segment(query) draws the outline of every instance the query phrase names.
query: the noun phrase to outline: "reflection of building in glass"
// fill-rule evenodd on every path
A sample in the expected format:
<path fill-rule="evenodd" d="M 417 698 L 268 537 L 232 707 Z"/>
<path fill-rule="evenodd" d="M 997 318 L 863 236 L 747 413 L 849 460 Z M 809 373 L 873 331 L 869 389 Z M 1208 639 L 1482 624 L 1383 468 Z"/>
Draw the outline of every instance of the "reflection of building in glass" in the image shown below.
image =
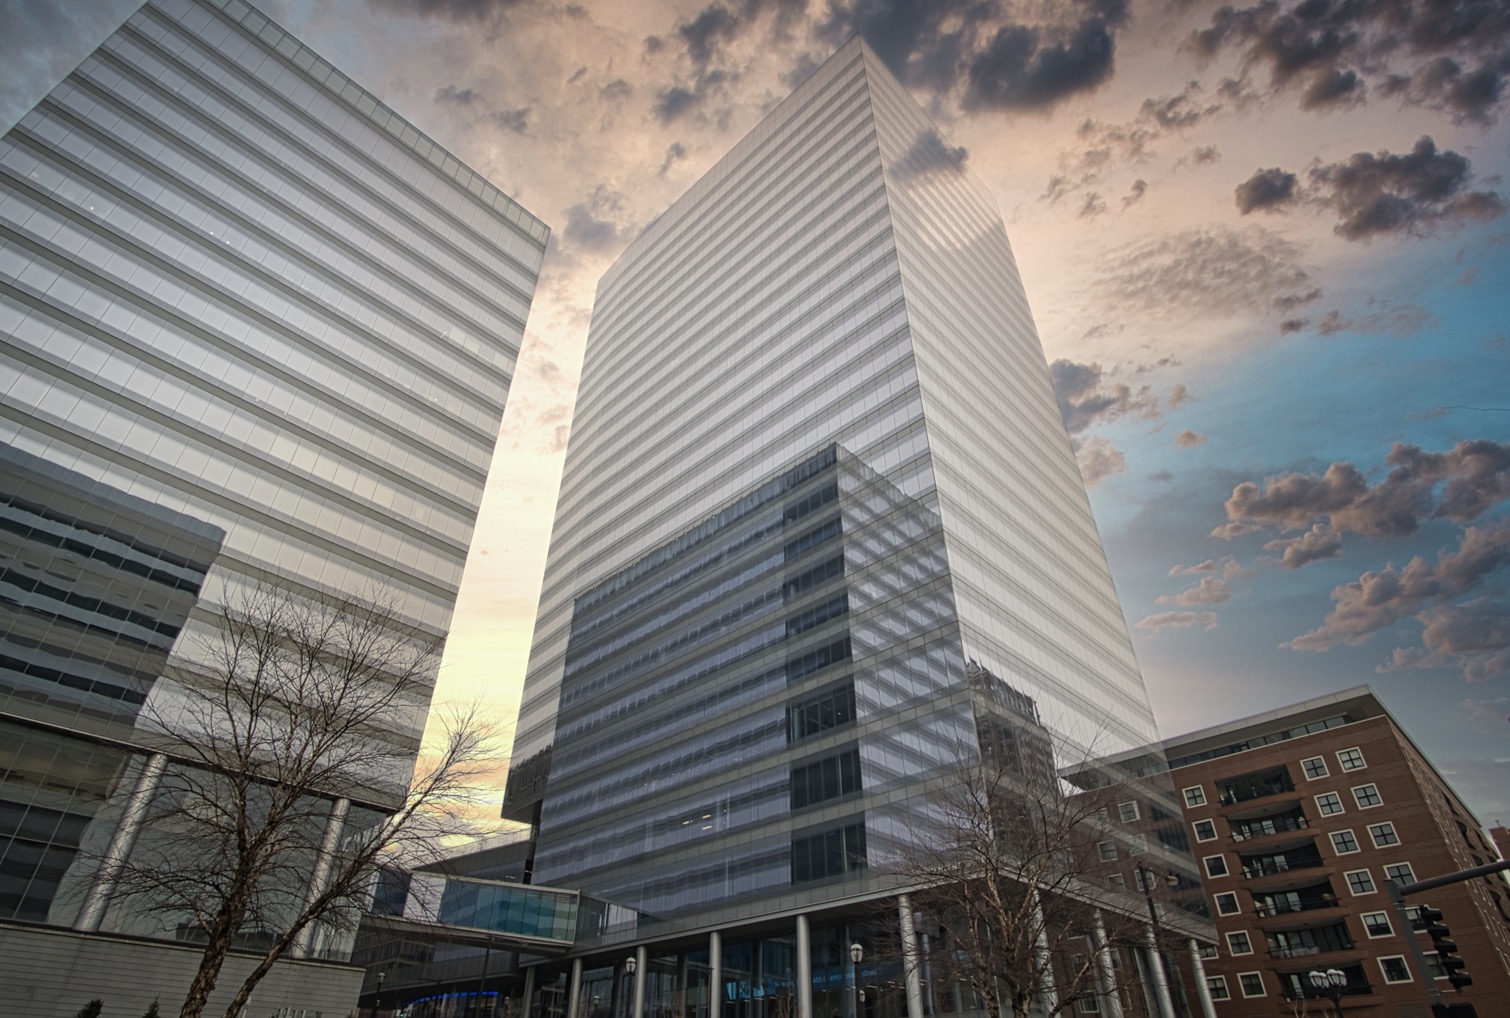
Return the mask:
<path fill-rule="evenodd" d="M 613 899 L 648 914 L 634 927 L 578 941 L 573 966 L 544 967 L 538 1005 L 551 1014 L 720 1014 L 725 1018 L 853 1014 L 853 940 L 868 948 L 858 978 L 894 982 L 887 1008 L 969 1008 L 951 988 L 902 979 L 904 959 L 923 946 L 890 868 L 907 844 L 928 837 L 935 792 L 982 752 L 1052 796 L 1074 791 L 1060 776 L 1118 771 L 1117 759 L 1137 762 L 1138 796 L 1173 815 L 1149 706 L 999 213 L 991 196 L 859 39 L 847 43 L 636 240 L 599 284 L 514 751 L 505 815 L 537 825 L 533 879 Z M 1189 856 L 1157 839 L 1144 839 L 1150 864 L 1194 880 Z"/>
<path fill-rule="evenodd" d="M 141 748 L 139 720 L 201 663 L 194 650 L 210 633 L 211 607 L 262 583 L 309 594 L 393 595 L 401 619 L 436 637 L 446 631 L 547 235 L 546 227 L 317 56 L 239 0 L 150 0 L 0 140 L 0 755 L 0 953 L 42 958 L 19 983 L 0 975 L 0 995 L 29 1014 L 75 1013 L 79 985 L 124 1011 L 177 992 L 192 952 L 148 943 L 185 935 L 181 920 L 122 908 L 99 882 L 100 855 L 132 848 L 131 805 L 150 805 L 179 764 Z M 356 987 L 350 976 L 309 961 L 270 979 L 253 1004 L 346 1011 Z M 386 774 L 352 797 L 349 823 L 368 822 L 392 802 L 405 775 Z M 409 753 L 416 751 L 426 704 L 377 736 Z M 317 944 L 320 958 L 345 959 L 350 933 Z M 149 939 L 104 941 L 94 931 Z"/>

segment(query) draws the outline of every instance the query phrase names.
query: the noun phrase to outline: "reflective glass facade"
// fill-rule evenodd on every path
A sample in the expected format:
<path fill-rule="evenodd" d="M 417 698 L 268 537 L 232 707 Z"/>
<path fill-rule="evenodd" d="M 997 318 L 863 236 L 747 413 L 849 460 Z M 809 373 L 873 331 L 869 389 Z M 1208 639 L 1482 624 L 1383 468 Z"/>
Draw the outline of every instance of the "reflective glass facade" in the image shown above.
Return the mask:
<path fill-rule="evenodd" d="M 599 285 L 516 741 L 516 779 L 504 812 L 541 821 L 538 878 L 603 894 L 655 913 L 776 890 L 814 901 L 873 867 L 926 803 L 925 783 L 938 767 L 975 751 L 978 724 L 998 720 L 1043 768 L 1081 764 L 1089 751 L 1145 763 L 1157 731 L 1001 219 L 989 194 L 859 39 L 847 43 L 633 243 Z M 840 504 L 811 518 L 839 520 L 846 573 L 791 599 L 786 549 L 808 534 L 786 526 L 746 545 L 743 528 L 780 525 L 785 500 L 726 525 L 717 522 L 810 457 L 833 446 L 841 491 L 885 504 L 895 533 Z M 663 602 L 635 601 L 641 566 L 723 543 L 730 563 L 705 602 L 694 589 Z M 832 645 L 847 632 L 849 660 L 793 685 L 787 657 Z M 868 539 L 899 541 L 890 575 L 861 558 Z M 682 674 L 704 674 L 702 701 L 682 692 Z M 626 621 L 600 624 L 599 615 L 620 598 Z M 854 703 L 834 682 L 849 674 Z M 791 741 L 814 724 L 810 747 Z"/>
<path fill-rule="evenodd" d="M 392 597 L 403 622 L 441 638 L 450 617 L 548 234 L 545 226 L 242 0 L 150 0 L 0 140 L 0 718 L 7 752 L 19 754 L 0 787 L 0 917 L 71 923 L 70 904 L 48 889 L 82 881 L 86 842 L 97 856 L 141 766 L 132 738 L 138 712 L 172 691 L 163 668 L 192 670 L 210 606 L 260 583 L 305 593 Z M 377 775 L 347 824 L 370 824 L 408 774 Z M 419 701 L 382 738 L 416 750 L 428 704 Z M 106 926 L 148 932 L 113 918 Z"/>

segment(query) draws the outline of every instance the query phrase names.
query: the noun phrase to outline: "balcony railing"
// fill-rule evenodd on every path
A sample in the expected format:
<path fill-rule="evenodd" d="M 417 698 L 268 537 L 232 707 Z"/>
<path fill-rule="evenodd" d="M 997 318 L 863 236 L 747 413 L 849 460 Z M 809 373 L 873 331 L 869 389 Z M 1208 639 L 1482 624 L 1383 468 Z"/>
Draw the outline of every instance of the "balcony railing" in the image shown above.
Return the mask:
<path fill-rule="evenodd" d="M 1311 988 L 1301 988 L 1286 984 L 1283 991 L 1284 998 L 1289 1001 L 1308 1000 L 1323 1000 L 1327 997 L 1323 993 Z M 1366 981 L 1349 981 L 1341 990 L 1341 996 L 1354 996 L 1369 995 L 1373 992 L 1371 985 Z"/>
<path fill-rule="evenodd" d="M 1323 866 L 1325 862 L 1319 858 L 1305 858 L 1293 860 L 1280 858 L 1251 863 L 1243 866 L 1242 871 L 1244 877 L 1250 879 Z"/>
<path fill-rule="evenodd" d="M 1320 954 L 1353 949 L 1354 945 L 1350 940 L 1333 944 L 1299 945 L 1282 948 L 1271 948 L 1268 953 L 1271 958 L 1282 959 L 1311 956 Z"/>
<path fill-rule="evenodd" d="M 1298 901 L 1287 901 L 1255 902 L 1254 914 L 1259 917 L 1267 917 L 1337 907 L 1338 901 L 1334 895 L 1324 895 L 1316 898 L 1304 898 Z"/>
<path fill-rule="evenodd" d="M 1294 791 L 1294 785 L 1287 773 L 1275 773 L 1269 776 L 1253 780 L 1238 781 L 1222 786 L 1220 801 L 1222 805 L 1227 806 L 1252 799 Z"/>
<path fill-rule="evenodd" d="M 1279 833 L 1305 829 L 1310 826 L 1307 817 L 1302 816 L 1275 818 L 1270 822 L 1252 824 L 1245 827 L 1233 826 L 1231 837 L 1233 841 L 1244 841 Z"/>

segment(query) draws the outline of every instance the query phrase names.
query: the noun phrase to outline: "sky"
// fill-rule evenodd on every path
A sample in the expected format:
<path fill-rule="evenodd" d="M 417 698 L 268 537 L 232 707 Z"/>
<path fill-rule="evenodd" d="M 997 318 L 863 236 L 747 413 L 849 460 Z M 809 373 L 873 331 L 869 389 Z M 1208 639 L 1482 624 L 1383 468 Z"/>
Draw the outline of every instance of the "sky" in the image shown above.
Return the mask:
<path fill-rule="evenodd" d="M 626 245 L 848 36 L 860 32 L 930 113 L 967 167 L 993 190 L 1008 228 L 1161 729 L 1170 736 L 1367 682 L 1485 823 L 1510 822 L 1510 117 L 1510 7 L 1501 0 L 1234 0 L 636 0 L 261 0 L 259 7 L 553 227 L 442 669 L 439 700 L 481 700 L 506 723 L 518 704 L 596 281 Z M 134 0 L 0 0 L 0 129 L 7 128 L 135 9 Z"/>

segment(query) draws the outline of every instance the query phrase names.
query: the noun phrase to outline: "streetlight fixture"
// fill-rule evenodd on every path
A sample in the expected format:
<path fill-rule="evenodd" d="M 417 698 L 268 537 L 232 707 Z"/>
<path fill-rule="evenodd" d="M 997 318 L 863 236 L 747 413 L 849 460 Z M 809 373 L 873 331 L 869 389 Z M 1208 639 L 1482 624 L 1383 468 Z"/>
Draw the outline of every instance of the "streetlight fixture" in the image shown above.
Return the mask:
<path fill-rule="evenodd" d="M 849 946 L 849 955 L 852 962 L 854 982 L 854 1010 L 855 1018 L 863 1018 L 863 996 L 861 987 L 860 966 L 864 956 L 864 950 L 861 944 L 854 942 Z"/>
<path fill-rule="evenodd" d="M 641 1018 L 636 1006 L 638 996 L 636 975 L 637 965 L 637 957 L 629 954 L 624 961 L 624 969 L 629 978 L 629 1002 L 628 1011 L 630 1018 Z"/>
<path fill-rule="evenodd" d="M 372 1011 L 372 1018 L 377 1018 L 381 1008 L 381 994 L 386 974 L 386 970 L 380 970 L 377 975 L 377 983 Z"/>
<path fill-rule="evenodd" d="M 1150 960 L 1151 964 L 1157 967 L 1155 974 L 1162 975 L 1164 988 L 1171 987 L 1174 981 L 1171 977 L 1162 952 L 1162 930 L 1155 901 L 1152 893 L 1156 872 L 1145 866 L 1140 860 L 1136 864 L 1139 884 L 1144 893 L 1150 919 L 1153 947 Z M 1163 876 L 1164 884 L 1173 891 L 1179 887 L 1179 878 L 1174 872 L 1166 872 Z M 1172 1006 L 1172 1001 L 1165 1000 L 1168 989 L 1161 989 L 1161 1009 Z"/>
<path fill-rule="evenodd" d="M 1335 968 L 1325 970 L 1313 970 L 1308 973 L 1307 977 L 1312 986 L 1324 996 L 1332 1001 L 1338 1018 L 1342 1018 L 1342 1010 L 1340 1000 L 1348 983 L 1348 977 L 1342 970 Z"/>

